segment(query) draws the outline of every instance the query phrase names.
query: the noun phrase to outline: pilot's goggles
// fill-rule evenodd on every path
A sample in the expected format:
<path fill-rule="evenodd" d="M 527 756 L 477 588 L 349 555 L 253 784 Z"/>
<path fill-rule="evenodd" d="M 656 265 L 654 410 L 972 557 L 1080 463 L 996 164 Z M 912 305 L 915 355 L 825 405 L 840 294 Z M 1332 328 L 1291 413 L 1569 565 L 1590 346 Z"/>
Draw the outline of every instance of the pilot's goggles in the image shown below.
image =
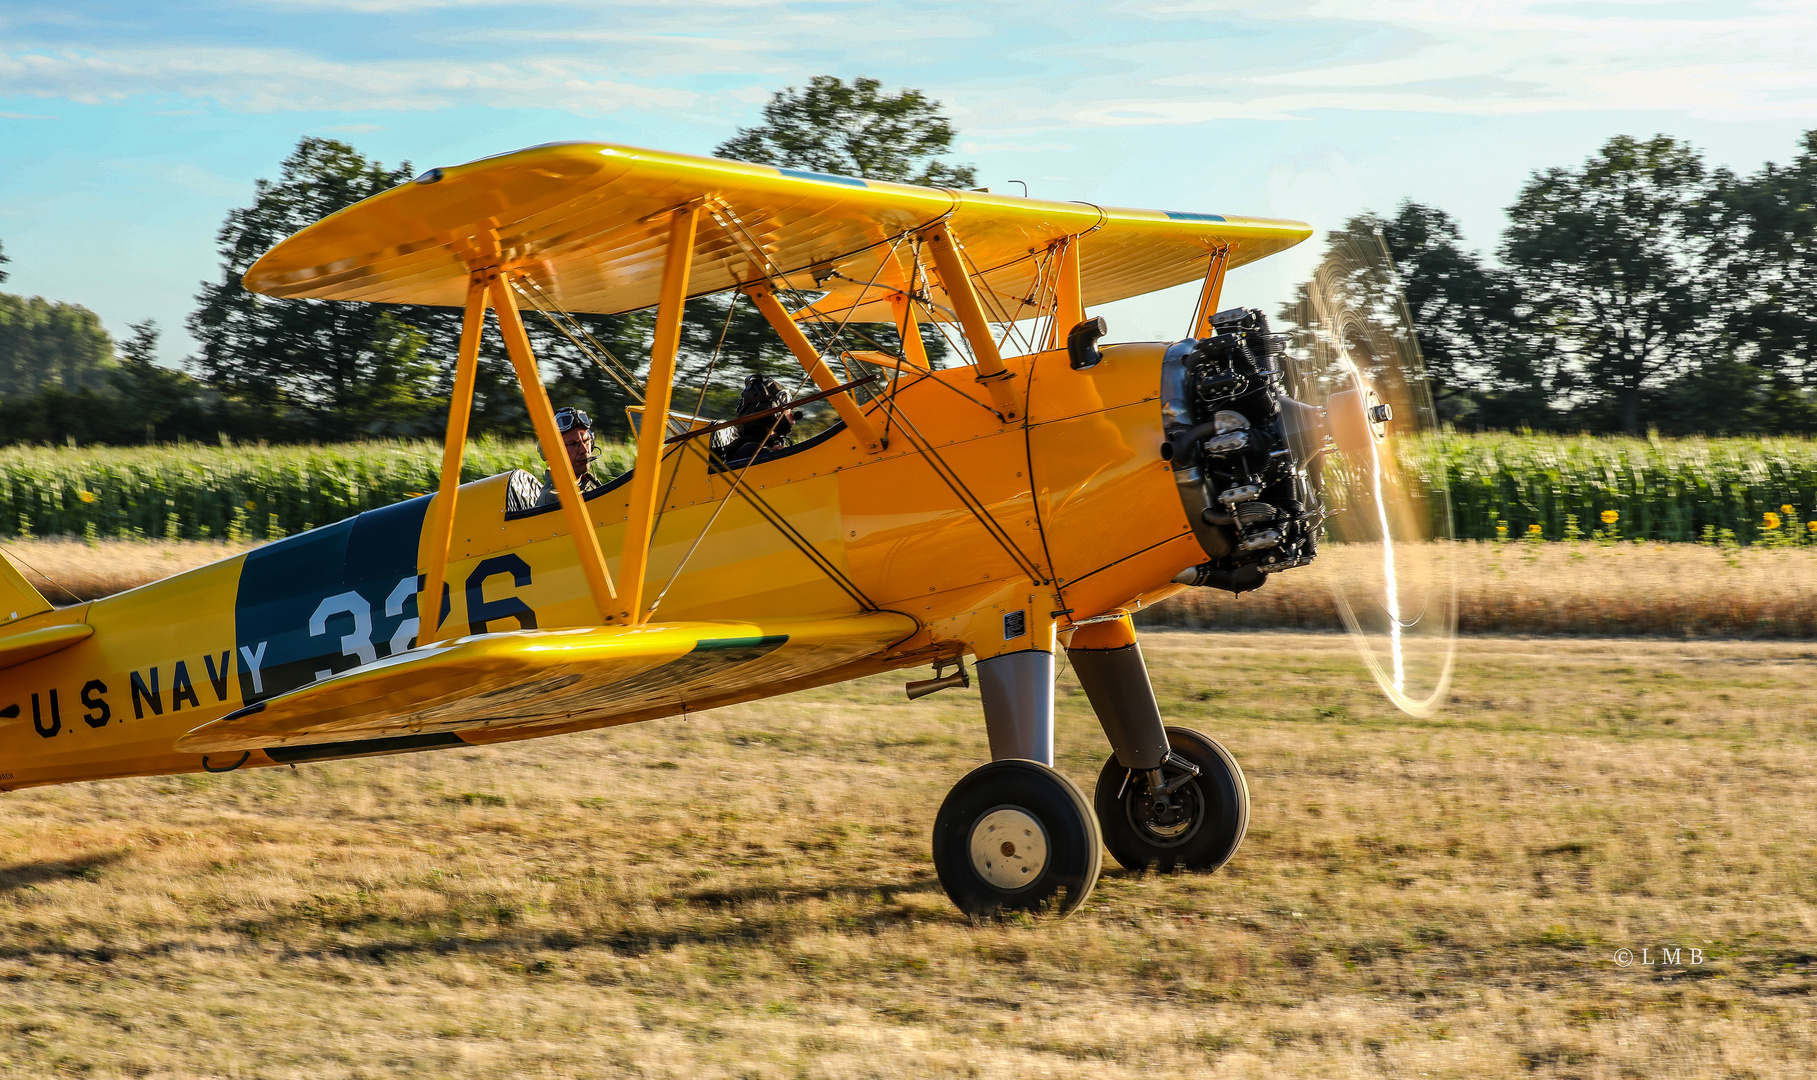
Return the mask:
<path fill-rule="evenodd" d="M 592 425 L 589 417 L 583 410 L 573 407 L 565 407 L 556 411 L 554 417 L 558 431 L 564 433 L 576 427 L 590 430 Z"/>

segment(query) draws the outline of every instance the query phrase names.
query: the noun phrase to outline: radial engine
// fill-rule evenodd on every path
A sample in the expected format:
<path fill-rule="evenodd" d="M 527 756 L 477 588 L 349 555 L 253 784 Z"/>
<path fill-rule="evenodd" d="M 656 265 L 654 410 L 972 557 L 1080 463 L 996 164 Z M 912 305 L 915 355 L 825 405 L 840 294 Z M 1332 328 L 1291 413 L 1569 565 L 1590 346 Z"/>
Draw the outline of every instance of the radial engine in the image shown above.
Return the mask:
<path fill-rule="evenodd" d="M 1286 393 L 1280 362 L 1285 349 L 1282 337 L 1270 333 L 1266 316 L 1257 309 L 1235 308 L 1212 317 L 1213 336 L 1176 343 L 1164 357 L 1162 383 L 1164 459 L 1170 461 L 1186 515 L 1209 561 L 1181 573 L 1174 581 L 1242 593 L 1262 587 L 1269 574 L 1312 563 L 1326 512 L 1319 496 L 1319 467 L 1328 443 L 1324 410 L 1300 403 Z"/>

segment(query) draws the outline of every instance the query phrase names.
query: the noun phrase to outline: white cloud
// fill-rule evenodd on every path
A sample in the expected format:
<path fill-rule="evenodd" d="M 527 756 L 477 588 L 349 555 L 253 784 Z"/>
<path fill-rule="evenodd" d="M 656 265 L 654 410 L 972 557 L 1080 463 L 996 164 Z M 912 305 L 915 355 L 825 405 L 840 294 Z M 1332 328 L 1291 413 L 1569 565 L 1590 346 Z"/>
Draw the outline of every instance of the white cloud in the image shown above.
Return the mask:
<path fill-rule="evenodd" d="M 1662 5 L 1637 2 L 1576 5 L 1534 0 L 1349 0 L 1325 0 L 1243 8 L 1216 0 L 1158 0 L 1124 7 L 1131 14 L 1177 25 L 1181 20 L 1219 19 L 1242 10 L 1246 31 L 1266 30 L 1283 41 L 1301 35 L 1312 45 L 1287 62 L 1253 62 L 1225 52 L 1214 70 L 1181 59 L 1141 83 L 1146 92 L 1078 103 L 1066 119 L 1091 125 L 1187 124 L 1236 119 L 1283 121 L 1326 110 L 1494 115 L 1605 110 L 1663 110 L 1716 120 L 1817 117 L 1817 75 L 1809 58 L 1817 53 L 1817 10 L 1793 4 L 1754 3 L 1674 5 L 1676 17 L 1657 17 Z M 1336 33 L 1342 47 L 1318 46 Z"/>
<path fill-rule="evenodd" d="M 418 110 L 480 105 L 548 108 L 589 116 L 627 108 L 686 109 L 709 101 L 746 105 L 762 102 L 774 88 L 831 70 L 884 66 L 951 47 L 955 39 L 987 37 L 994 29 L 962 8 L 943 4 L 906 10 L 868 0 L 650 0 L 609 4 L 556 0 L 536 5 L 536 18 L 524 18 L 524 5 L 486 0 L 241 0 L 261 10 L 266 25 L 251 33 L 220 35 L 173 21 L 162 38 L 156 32 L 122 43 L 98 28 L 63 26 L 40 41 L 31 37 L 55 22 L 52 11 L 15 24 L 0 46 L 0 94 L 58 97 L 92 105 L 150 94 L 212 104 L 243 111 Z M 692 89 L 726 75 L 744 76 L 737 88 Z M 863 49 L 855 48 L 854 28 L 863 28 Z M 344 44 L 356 39 L 372 47 L 353 50 Z M 887 58 L 875 52 L 881 43 L 892 43 Z M 329 24 L 345 31 L 324 36 Z"/>
<path fill-rule="evenodd" d="M 911 6 L 854 0 L 637 0 L 608 4 L 550 0 L 529 20 L 520 6 L 494 0 L 250 0 L 272 18 L 269 40 L 289 42 L 286 18 L 345 21 L 356 36 L 366 16 L 412 15 L 383 22 L 409 38 L 408 59 L 345 54 L 338 44 L 282 48 L 147 41 L 122 45 L 0 47 L 0 93 L 96 103 L 149 95 L 252 112 L 359 110 L 406 111 L 481 105 L 540 107 L 588 116 L 629 109 L 744 115 L 777 88 L 823 71 L 893 73 L 892 81 L 931 89 L 975 140 L 964 152 L 1071 150 L 1054 132 L 1083 127 L 1293 121 L 1331 110 L 1485 116 L 1618 110 L 1669 111 L 1709 119 L 1817 119 L 1817 9 L 1807 3 L 1748 0 L 1665 5 L 1637 0 L 1604 0 L 1593 5 L 1541 0 L 1128 0 L 1106 10 L 1079 0 L 1055 0 L 1042 6 L 982 1 Z M 15 23 L 10 42 L 26 41 L 24 23 Z"/>
<path fill-rule="evenodd" d="M 146 94 L 205 100 L 247 112 L 358 110 L 409 111 L 446 108 L 458 104 L 555 107 L 584 116 L 627 108 L 686 107 L 702 96 L 690 91 L 620 82 L 604 76 L 597 62 L 567 57 L 481 63 L 437 61 L 358 63 L 329 60 L 287 50 L 235 48 L 172 48 L 99 51 L 38 51 L 0 55 L 0 94 L 60 97 L 91 105 Z"/>
<path fill-rule="evenodd" d="M 247 182 L 187 163 L 172 163 L 143 160 L 107 161 L 107 167 L 149 176 L 169 185 L 215 199 L 231 199 L 244 197 L 248 191 Z"/>
<path fill-rule="evenodd" d="M 1074 152 L 1078 149 L 1074 144 L 1058 142 L 1041 142 L 1029 143 L 1007 142 L 983 142 L 967 140 L 958 144 L 960 152 L 969 154 L 1006 152 L 1025 153 Z"/>

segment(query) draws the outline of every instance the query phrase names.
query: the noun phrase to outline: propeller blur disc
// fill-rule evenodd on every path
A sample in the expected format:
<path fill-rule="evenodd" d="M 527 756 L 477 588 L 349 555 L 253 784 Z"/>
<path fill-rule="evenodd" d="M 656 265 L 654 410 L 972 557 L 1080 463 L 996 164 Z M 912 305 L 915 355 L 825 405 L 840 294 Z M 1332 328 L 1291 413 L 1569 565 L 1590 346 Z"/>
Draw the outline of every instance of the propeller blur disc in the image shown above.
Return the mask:
<path fill-rule="evenodd" d="M 1450 509 L 1444 477 L 1421 468 L 1419 444 L 1438 429 L 1417 341 L 1392 263 L 1379 234 L 1352 235 L 1335 241 L 1290 313 L 1296 326 L 1282 367 L 1288 393 L 1299 402 L 1325 409 L 1324 423 L 1301 436 L 1300 457 L 1326 512 L 1320 556 L 1338 608 L 1371 673 L 1395 706 L 1414 716 L 1430 715 L 1442 701 L 1453 673 L 1457 620 Z"/>

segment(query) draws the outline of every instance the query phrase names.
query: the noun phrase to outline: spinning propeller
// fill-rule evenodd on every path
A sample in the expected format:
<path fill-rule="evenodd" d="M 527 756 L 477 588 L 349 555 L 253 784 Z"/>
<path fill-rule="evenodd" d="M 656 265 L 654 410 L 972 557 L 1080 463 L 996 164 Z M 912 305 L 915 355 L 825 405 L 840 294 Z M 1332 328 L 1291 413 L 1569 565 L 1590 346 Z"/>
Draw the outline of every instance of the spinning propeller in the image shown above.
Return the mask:
<path fill-rule="evenodd" d="M 1290 313 L 1297 328 L 1281 362 L 1284 389 L 1295 400 L 1324 411 L 1292 410 L 1304 419 L 1289 436 L 1325 513 L 1320 559 L 1342 617 L 1376 681 L 1397 707 L 1414 716 L 1429 715 L 1441 703 L 1452 675 L 1457 621 L 1449 502 L 1444 477 L 1422 467 L 1419 445 L 1438 429 L 1413 326 L 1389 256 L 1379 235 L 1354 236 L 1334 243 Z"/>

